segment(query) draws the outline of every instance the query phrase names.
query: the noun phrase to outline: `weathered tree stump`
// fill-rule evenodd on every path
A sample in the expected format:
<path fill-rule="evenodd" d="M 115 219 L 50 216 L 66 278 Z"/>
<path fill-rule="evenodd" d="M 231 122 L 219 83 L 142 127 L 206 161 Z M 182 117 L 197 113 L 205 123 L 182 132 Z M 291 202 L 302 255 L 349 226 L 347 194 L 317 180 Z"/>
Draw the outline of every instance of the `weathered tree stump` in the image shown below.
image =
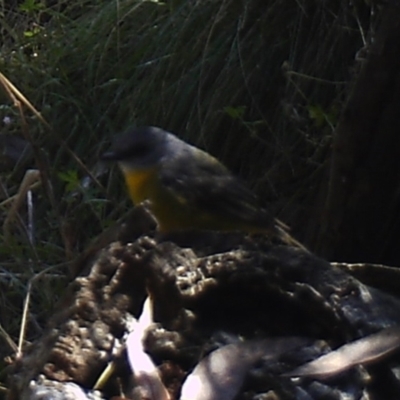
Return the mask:
<path fill-rule="evenodd" d="M 309 345 L 288 353 L 281 359 L 269 362 L 260 360 L 254 368 L 250 367 L 237 399 L 271 398 L 273 392 L 276 399 L 299 398 L 323 399 L 328 394 L 341 398 L 357 393 L 375 394 L 378 386 L 400 397 L 400 385 L 392 369 L 400 367 L 399 360 L 381 361 L 378 368 L 369 371 L 373 379 L 367 380 L 359 367 L 326 383 L 311 379 L 295 380 L 282 375 L 326 351 L 389 326 L 400 324 L 400 300 L 378 290 L 364 285 L 351 276 L 323 260 L 303 251 L 272 243 L 260 236 L 251 237 L 240 234 L 201 234 L 182 238 L 192 243 L 190 248 L 165 239 L 161 241 L 148 236 L 141 236 L 135 241 L 126 243 L 116 242 L 110 244 L 95 255 L 69 287 L 68 292 L 42 338 L 25 350 L 25 355 L 12 366 L 9 399 L 86 398 L 110 398 L 120 396 L 121 387 L 128 394 L 132 388 L 131 372 L 125 360 L 122 343 L 130 321 L 139 316 L 148 292 L 153 297 L 155 325 L 147 332 L 146 350 L 160 370 L 162 378 L 172 398 L 178 398 L 184 378 L 209 351 L 231 342 L 295 336 L 309 339 Z M 90 389 L 111 360 L 117 362 L 113 374 L 96 395 Z"/>

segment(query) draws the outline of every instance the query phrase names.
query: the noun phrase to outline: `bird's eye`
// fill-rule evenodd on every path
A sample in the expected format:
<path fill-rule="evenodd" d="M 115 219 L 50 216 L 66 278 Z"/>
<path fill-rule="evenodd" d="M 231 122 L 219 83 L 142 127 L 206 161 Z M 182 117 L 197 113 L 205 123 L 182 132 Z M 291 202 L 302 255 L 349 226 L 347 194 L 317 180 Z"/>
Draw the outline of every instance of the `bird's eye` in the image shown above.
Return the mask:
<path fill-rule="evenodd" d="M 138 143 L 131 147 L 127 149 L 126 148 L 125 154 L 126 156 L 131 157 L 142 156 L 149 153 L 151 151 L 151 147 L 147 144 L 142 143 Z"/>

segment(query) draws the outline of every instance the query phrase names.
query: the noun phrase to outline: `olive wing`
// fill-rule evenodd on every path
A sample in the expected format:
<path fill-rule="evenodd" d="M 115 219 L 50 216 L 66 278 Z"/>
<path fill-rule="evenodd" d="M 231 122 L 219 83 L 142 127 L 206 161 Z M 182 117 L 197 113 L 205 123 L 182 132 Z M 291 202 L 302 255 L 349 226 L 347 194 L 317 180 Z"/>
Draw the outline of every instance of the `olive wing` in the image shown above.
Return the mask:
<path fill-rule="evenodd" d="M 257 226 L 264 226 L 273 221 L 272 217 L 263 209 L 260 206 L 257 196 L 248 189 L 239 179 L 234 176 L 220 163 L 214 158 L 201 151 L 183 163 L 181 159 L 175 160 L 170 160 L 169 165 L 160 171 L 160 176 L 161 182 L 166 189 L 184 205 L 191 208 L 195 211 L 200 210 L 226 218 L 239 218 L 244 222 L 254 223 Z"/>

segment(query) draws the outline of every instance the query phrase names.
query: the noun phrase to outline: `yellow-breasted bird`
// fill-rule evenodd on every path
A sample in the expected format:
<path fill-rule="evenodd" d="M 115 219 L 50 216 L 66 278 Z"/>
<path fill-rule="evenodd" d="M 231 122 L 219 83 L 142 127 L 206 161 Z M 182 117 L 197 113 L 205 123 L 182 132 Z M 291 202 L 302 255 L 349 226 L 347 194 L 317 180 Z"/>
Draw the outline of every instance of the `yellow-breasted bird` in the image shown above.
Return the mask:
<path fill-rule="evenodd" d="M 156 127 L 140 127 L 130 129 L 116 138 L 111 149 L 103 155 L 101 159 L 117 161 L 123 173 L 130 196 L 135 206 L 148 200 L 151 211 L 157 220 L 159 232 L 165 233 L 188 230 L 241 231 L 252 233 L 269 233 L 277 236 L 287 243 L 303 247 L 283 229 L 284 224 L 272 217 L 259 203 L 257 196 L 253 193 L 223 165 L 215 158 L 206 152 L 181 140 L 173 134 Z"/>

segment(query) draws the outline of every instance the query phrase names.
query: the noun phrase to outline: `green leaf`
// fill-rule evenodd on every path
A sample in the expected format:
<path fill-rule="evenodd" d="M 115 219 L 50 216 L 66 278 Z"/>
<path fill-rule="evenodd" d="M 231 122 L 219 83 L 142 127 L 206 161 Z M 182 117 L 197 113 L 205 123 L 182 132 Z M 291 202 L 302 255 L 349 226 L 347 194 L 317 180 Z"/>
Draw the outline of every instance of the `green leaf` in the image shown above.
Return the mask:
<path fill-rule="evenodd" d="M 30 12 L 39 11 L 43 9 L 44 8 L 44 4 L 40 2 L 36 2 L 35 0 L 25 0 L 18 8 L 20 11 L 25 12 Z"/>
<path fill-rule="evenodd" d="M 312 105 L 308 106 L 308 111 L 310 119 L 313 120 L 316 127 L 322 127 L 326 122 L 326 115 L 322 108 L 320 106 L 316 105 Z"/>
<path fill-rule="evenodd" d="M 245 106 L 231 107 L 233 106 L 228 106 L 224 107 L 224 112 L 229 115 L 232 119 L 243 119 L 246 108 Z"/>
<path fill-rule="evenodd" d="M 79 187 L 80 184 L 77 171 L 75 170 L 69 170 L 67 171 L 58 173 L 58 177 L 64 182 L 68 185 L 66 185 L 66 190 L 67 192 L 71 192 L 75 190 Z"/>

